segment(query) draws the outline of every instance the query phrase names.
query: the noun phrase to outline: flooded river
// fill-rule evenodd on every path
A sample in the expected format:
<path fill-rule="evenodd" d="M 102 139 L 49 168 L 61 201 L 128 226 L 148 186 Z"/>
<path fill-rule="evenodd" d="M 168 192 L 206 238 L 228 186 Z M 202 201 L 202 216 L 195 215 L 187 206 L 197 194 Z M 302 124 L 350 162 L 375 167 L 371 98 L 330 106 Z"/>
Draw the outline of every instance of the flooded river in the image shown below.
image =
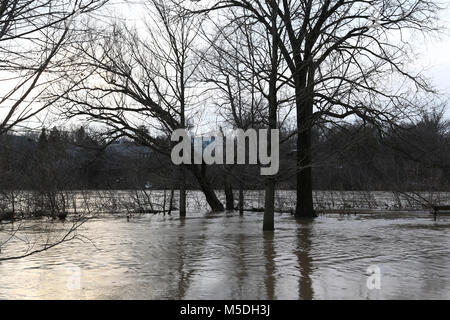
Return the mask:
<path fill-rule="evenodd" d="M 88 221 L 78 232 L 84 240 L 66 243 L 51 250 L 19 260 L 0 262 L 0 299 L 257 299 L 450 299 L 450 216 L 441 216 L 436 223 L 428 212 L 389 212 L 354 216 L 322 215 L 313 222 L 296 222 L 289 214 L 277 215 L 275 233 L 262 233 L 262 213 L 247 213 L 243 216 L 233 213 L 191 215 L 184 220 L 176 216 L 153 215 L 133 217 L 129 222 L 123 217 L 102 217 Z M 29 222 L 27 233 L 42 231 L 42 221 Z"/>

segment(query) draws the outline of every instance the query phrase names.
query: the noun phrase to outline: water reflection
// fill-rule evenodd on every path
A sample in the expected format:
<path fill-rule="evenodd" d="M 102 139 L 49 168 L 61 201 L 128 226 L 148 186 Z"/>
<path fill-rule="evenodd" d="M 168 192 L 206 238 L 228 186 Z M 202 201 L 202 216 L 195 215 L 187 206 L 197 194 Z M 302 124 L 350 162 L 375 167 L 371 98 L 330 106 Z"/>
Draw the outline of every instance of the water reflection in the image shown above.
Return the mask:
<path fill-rule="evenodd" d="M 185 256 L 184 256 L 186 244 L 185 237 L 185 232 L 180 232 L 178 237 L 178 241 L 175 242 L 178 258 L 174 260 L 177 261 L 178 265 L 177 272 L 179 276 L 178 287 L 174 295 L 179 299 L 184 299 L 187 289 L 188 291 L 191 275 L 192 277 L 192 270 L 188 270 L 185 261 Z M 185 226 L 185 218 L 181 216 L 179 226 L 180 230 L 183 230 Z"/>
<path fill-rule="evenodd" d="M 450 267 L 450 217 L 444 215 L 436 222 L 426 213 L 397 213 L 344 217 L 332 216 L 320 217 L 314 221 L 297 222 L 289 215 L 276 216 L 276 232 L 262 232 L 262 215 L 254 213 L 229 213 L 191 215 L 184 219 L 174 216 L 153 215 L 132 218 L 128 224 L 125 218 L 106 217 L 89 221 L 79 232 L 92 242 L 72 242 L 23 260 L 0 262 L 0 299 L 24 298 L 31 299 L 212 299 L 379 299 L 450 299 L 450 279 L 447 272 Z M 366 285 L 367 278 L 366 269 L 371 265 L 381 266 L 381 290 L 369 290 Z M 81 289 L 67 290 L 68 266 L 79 266 L 81 273 Z M 47 227 L 33 222 L 26 226 L 29 238 L 41 234 Z M 65 225 L 54 223 L 54 229 L 59 230 Z"/>
<path fill-rule="evenodd" d="M 313 297 L 313 291 L 311 275 L 312 273 L 312 259 L 310 255 L 310 251 L 312 247 L 312 240 L 311 235 L 313 226 L 313 222 L 310 220 L 303 221 L 299 220 L 301 221 L 297 221 L 297 253 L 296 253 L 300 270 L 299 285 L 299 298 L 305 300 L 311 300 Z"/>
<path fill-rule="evenodd" d="M 233 298 L 239 299 L 239 297 L 245 296 L 244 288 L 245 280 L 248 276 L 245 258 L 246 242 L 245 231 L 245 227 L 244 220 L 241 218 L 238 223 L 239 229 L 237 241 L 239 250 L 236 255 L 237 275 L 236 283 L 237 281 L 237 287 L 236 296 Z"/>
<path fill-rule="evenodd" d="M 272 300 L 276 299 L 275 294 L 275 274 L 276 268 L 274 259 L 276 255 L 274 248 L 274 232 L 263 232 L 264 240 L 264 247 L 265 269 L 265 280 L 267 299 Z"/>

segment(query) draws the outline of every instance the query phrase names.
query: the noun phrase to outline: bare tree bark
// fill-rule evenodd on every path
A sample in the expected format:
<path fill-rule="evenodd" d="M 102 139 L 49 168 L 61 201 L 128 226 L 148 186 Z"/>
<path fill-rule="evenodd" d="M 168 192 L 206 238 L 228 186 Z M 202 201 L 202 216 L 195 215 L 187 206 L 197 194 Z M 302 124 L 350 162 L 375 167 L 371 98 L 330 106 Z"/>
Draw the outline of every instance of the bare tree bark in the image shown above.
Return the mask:
<path fill-rule="evenodd" d="M 278 33 L 277 26 L 277 13 L 275 9 L 275 5 L 272 5 L 271 12 L 271 28 L 270 32 L 271 52 L 271 57 L 269 85 L 269 118 L 268 143 L 267 141 L 268 150 L 271 150 L 271 129 L 277 129 L 277 113 L 278 109 L 277 100 L 278 66 L 278 50 L 279 52 L 277 33 Z M 275 177 L 270 176 L 266 178 L 265 195 L 265 202 L 263 224 L 263 231 L 274 231 L 274 218 L 275 186 Z"/>
<path fill-rule="evenodd" d="M 243 19 L 263 26 L 269 33 L 272 28 L 271 12 L 275 11 L 280 22 L 276 36 L 281 55 L 288 68 L 279 72 L 292 89 L 297 112 L 297 195 L 296 218 L 310 218 L 315 216 L 312 195 L 312 184 L 311 129 L 318 123 L 324 124 L 346 119 L 351 116 L 372 124 L 383 130 L 383 125 L 395 126 L 403 120 L 417 116 L 422 107 L 415 96 L 411 96 L 410 89 L 425 94 L 434 92 L 422 75 L 409 72 L 406 61 L 415 54 L 411 50 L 396 39 L 408 32 L 414 34 L 418 32 L 427 33 L 437 30 L 435 23 L 438 10 L 437 2 L 430 0 L 382 1 L 354 1 L 326 0 L 319 3 L 308 0 L 268 0 L 262 1 L 242 0 L 220 0 L 186 8 L 186 12 L 200 14 L 215 11 L 228 12 L 232 10 L 236 20 Z M 397 83 L 402 82 L 401 86 L 389 84 L 389 79 Z"/>
<path fill-rule="evenodd" d="M 181 166 L 180 169 L 180 180 L 179 193 L 180 191 L 179 200 L 179 207 L 180 205 L 179 212 L 181 217 L 185 217 L 186 215 L 186 175 L 185 166 Z"/>
<path fill-rule="evenodd" d="M 241 181 L 239 181 L 239 195 L 238 206 L 239 214 L 242 215 L 243 215 L 244 211 L 244 189 L 243 182 Z"/>

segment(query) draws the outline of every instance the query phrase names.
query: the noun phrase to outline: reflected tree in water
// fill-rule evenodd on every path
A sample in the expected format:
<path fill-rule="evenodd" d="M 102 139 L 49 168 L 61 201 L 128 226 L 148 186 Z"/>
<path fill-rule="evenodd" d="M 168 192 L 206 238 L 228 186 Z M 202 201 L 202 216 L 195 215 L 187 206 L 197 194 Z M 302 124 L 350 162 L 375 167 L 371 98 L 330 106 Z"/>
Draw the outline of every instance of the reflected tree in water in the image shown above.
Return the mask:
<path fill-rule="evenodd" d="M 312 263 L 312 258 L 310 254 L 310 251 L 312 247 L 312 234 L 311 230 L 313 226 L 313 223 L 309 221 L 301 221 L 297 223 L 297 247 L 296 254 L 298 258 L 299 269 L 300 273 L 299 280 L 299 298 L 303 300 L 311 300 L 314 295 L 311 276 L 313 270 Z"/>
<path fill-rule="evenodd" d="M 264 231 L 264 248 L 265 270 L 265 280 L 267 299 L 272 300 L 276 299 L 275 295 L 275 291 L 276 277 L 275 279 L 276 268 L 274 259 L 276 255 L 274 247 L 274 233 L 269 231 Z"/>

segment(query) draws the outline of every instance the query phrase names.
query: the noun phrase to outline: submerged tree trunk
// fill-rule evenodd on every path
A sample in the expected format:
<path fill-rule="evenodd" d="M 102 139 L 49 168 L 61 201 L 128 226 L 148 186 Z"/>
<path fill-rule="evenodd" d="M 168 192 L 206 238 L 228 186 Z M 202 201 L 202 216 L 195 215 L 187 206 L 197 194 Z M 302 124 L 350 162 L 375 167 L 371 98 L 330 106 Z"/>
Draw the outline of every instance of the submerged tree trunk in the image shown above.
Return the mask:
<path fill-rule="evenodd" d="M 298 136 L 297 152 L 299 167 L 297 175 L 297 202 L 295 216 L 297 218 L 314 218 L 315 214 L 313 208 L 312 185 L 311 148 L 311 129 L 307 129 Z"/>
<path fill-rule="evenodd" d="M 233 191 L 231 183 L 230 184 L 227 177 L 227 173 L 225 173 L 224 176 L 224 188 L 226 200 L 226 210 L 234 210 L 234 198 Z"/>
<path fill-rule="evenodd" d="M 77 215 L 77 208 L 76 199 L 76 195 L 74 195 L 73 200 L 73 206 L 74 214 Z"/>
<path fill-rule="evenodd" d="M 163 204 L 162 206 L 163 210 L 163 213 L 165 216 L 166 212 L 166 196 L 167 198 L 166 193 L 166 188 L 164 188 Z"/>
<path fill-rule="evenodd" d="M 14 220 L 15 216 L 15 196 L 13 190 L 11 193 L 12 212 L 12 218 L 13 216 L 12 220 Z"/>
<path fill-rule="evenodd" d="M 266 231 L 273 231 L 274 229 L 274 213 L 275 207 L 274 209 L 275 191 L 275 180 L 272 178 L 268 178 L 266 182 L 265 191 L 265 204 L 264 211 L 263 230 Z"/>
<path fill-rule="evenodd" d="M 180 172 L 180 183 L 179 208 L 180 206 L 179 211 L 181 217 L 185 217 L 186 215 L 186 174 L 185 167 L 181 165 Z"/>
<path fill-rule="evenodd" d="M 238 208 L 240 215 L 243 215 L 244 209 L 244 186 L 242 181 L 240 181 L 239 184 L 239 193 Z"/>
<path fill-rule="evenodd" d="M 277 18 L 278 14 L 273 7 L 271 14 L 271 38 L 272 42 L 271 55 L 271 71 L 269 83 L 269 127 L 267 139 L 267 144 L 268 150 L 272 150 L 271 141 L 271 129 L 277 129 L 277 91 L 278 69 L 278 58 L 277 25 Z M 263 231 L 274 231 L 274 211 L 275 189 L 275 177 L 266 177 L 264 214 L 263 221 Z"/>
<path fill-rule="evenodd" d="M 205 173 L 206 169 L 203 164 L 201 170 L 198 165 L 193 165 L 189 167 L 192 171 L 198 182 L 200 186 L 200 188 L 204 194 L 207 202 L 211 208 L 212 212 L 220 212 L 224 211 L 224 206 L 217 197 L 211 184 Z"/>
<path fill-rule="evenodd" d="M 168 215 L 172 215 L 171 214 L 173 207 L 174 190 L 174 186 L 172 185 L 171 189 L 170 194 L 169 204 Z"/>
<path fill-rule="evenodd" d="M 297 201 L 295 215 L 296 218 L 312 218 L 316 217 L 313 207 L 312 186 L 312 161 L 311 148 L 312 120 L 313 107 L 312 94 L 313 73 L 312 68 L 307 70 L 310 73 L 302 72 L 296 80 L 296 88 L 297 126 L 298 133 L 297 136 Z M 306 82 L 308 77 L 309 88 Z"/>
<path fill-rule="evenodd" d="M 201 190 L 202 190 L 210 207 L 213 212 L 220 212 L 224 211 L 224 207 L 223 205 L 217 197 L 212 187 L 208 181 L 206 181 L 200 183 Z"/>

